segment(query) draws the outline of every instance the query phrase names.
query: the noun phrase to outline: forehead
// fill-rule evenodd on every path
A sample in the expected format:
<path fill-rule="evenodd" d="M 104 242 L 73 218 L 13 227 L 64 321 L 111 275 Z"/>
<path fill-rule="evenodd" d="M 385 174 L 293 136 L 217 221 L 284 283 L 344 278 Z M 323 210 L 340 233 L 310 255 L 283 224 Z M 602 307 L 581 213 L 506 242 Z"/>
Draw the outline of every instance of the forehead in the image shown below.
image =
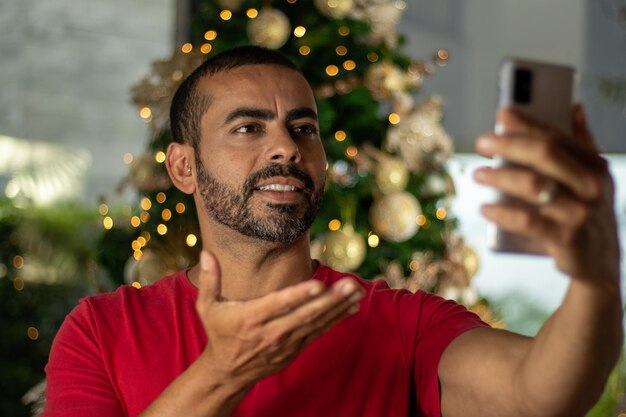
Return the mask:
<path fill-rule="evenodd" d="M 303 76 L 298 72 L 289 68 L 277 65 L 247 65 L 217 73 L 211 76 L 203 77 L 197 85 L 200 92 L 209 96 L 211 101 L 208 111 L 241 107 L 258 107 L 272 109 L 280 112 L 299 107 L 309 107 L 316 110 L 315 100 L 310 86 Z"/>

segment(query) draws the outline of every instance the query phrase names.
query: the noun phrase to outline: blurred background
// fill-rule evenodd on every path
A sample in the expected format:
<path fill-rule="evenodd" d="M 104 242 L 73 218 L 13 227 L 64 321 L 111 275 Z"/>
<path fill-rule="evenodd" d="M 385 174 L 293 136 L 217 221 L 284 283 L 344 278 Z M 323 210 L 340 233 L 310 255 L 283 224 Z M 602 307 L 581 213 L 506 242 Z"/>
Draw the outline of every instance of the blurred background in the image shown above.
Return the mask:
<path fill-rule="evenodd" d="M 142 192 L 128 172 L 155 141 L 154 120 L 130 89 L 155 72 L 153 62 L 167 59 L 187 41 L 193 41 L 193 16 L 207 0 L 0 0 L 0 147 L 0 331 L 0 414 L 8 416 L 29 415 L 22 396 L 44 378 L 43 368 L 52 339 L 63 318 L 81 296 L 135 282 L 131 249 L 114 259 L 98 253 L 129 237 L 108 227 L 105 219 L 131 215 L 136 205 L 144 203 Z M 623 243 L 626 239 L 626 0 L 491 1 L 415 0 L 403 2 L 355 1 L 355 5 L 393 3 L 397 6 L 397 32 L 404 36 L 403 53 L 412 60 L 432 65 L 416 92 L 423 97 L 437 95 L 442 105 L 442 116 L 439 121 L 452 140 L 454 152 L 446 161 L 446 170 L 456 186 L 434 204 L 459 220 L 454 225 L 473 254 L 471 285 L 509 329 L 532 335 L 562 298 L 567 282 L 548 260 L 534 257 L 494 255 L 485 246 L 485 223 L 478 214 L 479 206 L 493 197 L 471 180 L 471 172 L 486 162 L 473 153 L 474 137 L 492 127 L 498 65 L 505 56 L 517 56 L 571 65 L 577 69 L 577 99 L 584 104 L 597 141 L 608 158 L 617 183 L 616 206 Z M 612 378 L 611 403 L 597 410 L 596 416 L 626 414 L 623 396 L 626 376 L 622 365 Z M 40 264 L 24 262 L 24 253 L 37 254 Z M 221 1 L 219 10 L 239 2 Z M 111 278 L 112 269 L 126 277 Z M 112 268 L 102 268 L 102 264 L 117 264 Z M 420 197 L 423 209 L 429 205 Z"/>

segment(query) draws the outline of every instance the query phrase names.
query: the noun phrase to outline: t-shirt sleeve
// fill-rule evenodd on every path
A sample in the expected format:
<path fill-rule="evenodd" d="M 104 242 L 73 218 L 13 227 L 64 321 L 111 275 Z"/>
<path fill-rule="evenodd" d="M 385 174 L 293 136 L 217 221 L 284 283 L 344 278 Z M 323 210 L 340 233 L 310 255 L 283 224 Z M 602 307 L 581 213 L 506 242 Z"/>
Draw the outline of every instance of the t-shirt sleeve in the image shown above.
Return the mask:
<path fill-rule="evenodd" d="M 453 301 L 444 299 L 432 294 L 422 293 L 417 328 L 414 345 L 414 378 L 419 415 L 430 417 L 440 417 L 440 394 L 438 374 L 439 361 L 446 347 L 457 337 L 468 330 L 480 327 L 489 327 L 478 316 L 461 305 Z"/>
<path fill-rule="evenodd" d="M 83 417 L 87 416 L 102 417 L 120 417 L 125 415 L 121 405 L 111 384 L 108 372 L 102 359 L 97 329 L 88 300 L 82 300 L 79 304 L 66 318 L 56 336 L 52 346 L 46 370 L 47 377 L 46 398 L 46 404 L 42 417 Z"/>

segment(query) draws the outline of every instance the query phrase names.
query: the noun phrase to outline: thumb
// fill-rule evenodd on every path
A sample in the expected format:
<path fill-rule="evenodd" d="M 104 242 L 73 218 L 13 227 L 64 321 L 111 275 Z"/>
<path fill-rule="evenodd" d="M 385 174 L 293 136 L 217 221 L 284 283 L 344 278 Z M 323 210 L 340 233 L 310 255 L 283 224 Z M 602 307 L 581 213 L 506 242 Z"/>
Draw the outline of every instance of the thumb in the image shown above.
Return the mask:
<path fill-rule="evenodd" d="M 202 250 L 200 257 L 200 267 L 198 283 L 199 288 L 198 303 L 212 303 L 221 300 L 221 272 L 218 260 L 217 259 L 214 254 L 207 250 Z"/>

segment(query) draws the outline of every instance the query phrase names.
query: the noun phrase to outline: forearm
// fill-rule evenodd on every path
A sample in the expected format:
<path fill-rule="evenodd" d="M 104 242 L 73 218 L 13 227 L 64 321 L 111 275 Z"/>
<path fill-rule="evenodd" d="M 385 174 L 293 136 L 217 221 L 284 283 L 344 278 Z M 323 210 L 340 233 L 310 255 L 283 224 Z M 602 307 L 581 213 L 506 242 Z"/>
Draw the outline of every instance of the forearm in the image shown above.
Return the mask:
<path fill-rule="evenodd" d="M 572 280 L 562 305 L 543 326 L 520 365 L 514 392 L 519 393 L 518 400 L 529 415 L 543 416 L 548 415 L 583 415 L 597 400 L 603 389 L 605 382 L 619 355 L 623 339 L 622 315 L 623 310 L 618 281 L 605 285 L 579 280 Z"/>
<path fill-rule="evenodd" d="M 209 359 L 201 355 L 190 367 L 172 382 L 139 417 L 176 417 L 180 416 L 199 417 L 223 417 L 230 416 L 249 389 L 248 385 L 230 378 L 222 372 L 216 372 Z"/>

